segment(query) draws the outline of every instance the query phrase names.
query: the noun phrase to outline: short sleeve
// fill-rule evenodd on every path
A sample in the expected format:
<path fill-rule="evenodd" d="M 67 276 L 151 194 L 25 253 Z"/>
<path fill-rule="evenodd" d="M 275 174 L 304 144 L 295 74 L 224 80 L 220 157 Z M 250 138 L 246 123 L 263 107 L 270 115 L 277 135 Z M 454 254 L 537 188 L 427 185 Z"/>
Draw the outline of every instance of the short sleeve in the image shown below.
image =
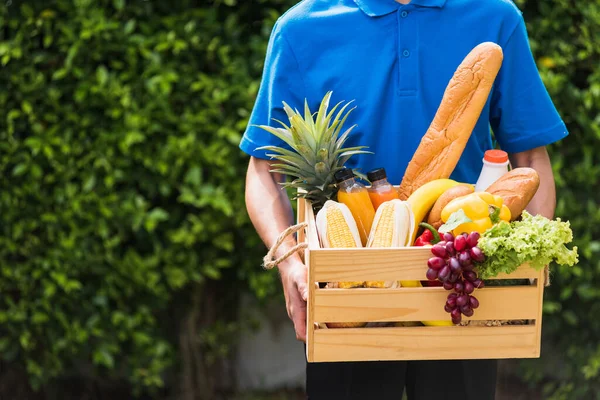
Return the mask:
<path fill-rule="evenodd" d="M 503 47 L 503 62 L 495 82 L 490 105 L 490 123 L 496 139 L 501 148 L 510 153 L 514 153 L 528 150 L 553 143 L 567 136 L 568 132 L 543 83 L 530 48 L 525 23 L 521 15 L 519 15 L 518 24 Z"/>
<path fill-rule="evenodd" d="M 262 78 L 256 100 L 246 129 L 239 146 L 241 150 L 250 155 L 258 158 L 269 159 L 265 150 L 255 150 L 261 146 L 274 145 L 290 148 L 282 141 L 257 125 L 268 125 L 274 127 L 282 127 L 278 120 L 289 126 L 289 121 L 283 107 L 283 102 L 287 103 L 292 109 L 302 110 L 304 102 L 304 85 L 297 60 L 287 39 L 283 34 L 280 27 L 276 24 L 270 37 L 267 49 Z"/>

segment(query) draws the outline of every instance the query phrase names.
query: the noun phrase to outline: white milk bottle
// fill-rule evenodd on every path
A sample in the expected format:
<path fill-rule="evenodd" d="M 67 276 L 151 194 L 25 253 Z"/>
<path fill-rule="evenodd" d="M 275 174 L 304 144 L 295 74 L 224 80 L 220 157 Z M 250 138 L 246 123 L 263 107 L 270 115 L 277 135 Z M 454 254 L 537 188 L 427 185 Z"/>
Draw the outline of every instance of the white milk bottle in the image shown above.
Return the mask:
<path fill-rule="evenodd" d="M 508 172 L 508 166 L 509 162 L 507 153 L 501 150 L 487 150 L 484 155 L 483 162 L 483 167 L 475 186 L 475 192 L 483 192 L 492 184 L 502 176 Z"/>

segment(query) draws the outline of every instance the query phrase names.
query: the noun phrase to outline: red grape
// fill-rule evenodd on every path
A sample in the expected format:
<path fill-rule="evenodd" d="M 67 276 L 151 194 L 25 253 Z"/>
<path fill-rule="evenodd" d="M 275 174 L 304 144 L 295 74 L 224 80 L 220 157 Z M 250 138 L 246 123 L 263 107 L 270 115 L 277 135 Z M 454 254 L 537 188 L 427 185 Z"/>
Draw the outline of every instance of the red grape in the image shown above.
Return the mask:
<path fill-rule="evenodd" d="M 448 304 L 446 304 L 444 308 L 446 312 L 451 313 L 454 309 L 454 307 L 452 307 Z"/>
<path fill-rule="evenodd" d="M 446 253 L 451 256 L 455 255 L 456 252 L 454 246 L 453 242 L 447 242 L 445 245 Z"/>
<path fill-rule="evenodd" d="M 484 283 L 481 279 L 477 278 L 478 279 L 473 280 L 473 282 L 472 282 L 475 288 L 480 288 L 478 289 L 484 288 L 485 284 Z"/>
<path fill-rule="evenodd" d="M 443 285 L 444 289 L 447 290 L 451 290 L 455 287 L 454 286 L 452 283 L 448 282 L 444 282 Z"/>
<path fill-rule="evenodd" d="M 460 264 L 456 258 L 453 258 L 454 261 L 450 262 L 449 260 L 448 264 L 450 267 L 450 271 L 454 272 L 456 274 L 461 274 L 463 270 L 463 269 Z"/>
<path fill-rule="evenodd" d="M 469 253 L 469 251 L 465 250 L 463 251 L 461 251 L 458 256 L 458 259 L 461 265 L 465 266 L 466 265 L 470 265 L 472 262 L 471 257 Z"/>
<path fill-rule="evenodd" d="M 446 257 L 447 252 L 446 251 L 446 247 L 445 247 L 437 244 L 432 247 L 431 251 L 433 255 L 438 257 L 442 258 Z"/>
<path fill-rule="evenodd" d="M 454 288 L 458 293 L 462 293 L 464 289 L 464 284 L 461 282 L 457 282 L 454 284 Z"/>
<path fill-rule="evenodd" d="M 455 301 L 458 296 L 458 294 L 456 293 L 451 293 L 448 295 L 448 299 L 455 299 Z"/>
<path fill-rule="evenodd" d="M 456 297 L 451 297 L 449 296 L 447 300 L 447 304 L 452 307 L 456 307 Z M 454 292 L 453 294 L 455 294 Z"/>
<path fill-rule="evenodd" d="M 469 303 L 472 309 L 475 309 L 479 307 L 479 302 L 474 296 L 470 296 L 469 301 Z"/>
<path fill-rule="evenodd" d="M 447 262 L 452 272 L 460 272 L 461 268 L 461 266 L 459 260 L 455 257 L 450 257 Z"/>
<path fill-rule="evenodd" d="M 467 238 L 467 243 L 470 248 L 471 246 L 471 248 L 476 246 L 480 237 L 480 233 L 476 231 L 474 231 L 470 233 Z"/>
<path fill-rule="evenodd" d="M 473 293 L 474 289 L 474 287 L 473 283 L 469 282 L 470 281 L 465 281 L 464 284 L 464 289 L 465 293 L 469 294 Z"/>
<path fill-rule="evenodd" d="M 460 310 L 466 317 L 470 317 L 473 316 L 474 312 L 472 308 L 471 309 L 468 305 L 460 308 Z"/>
<path fill-rule="evenodd" d="M 471 258 L 477 262 L 483 262 L 485 259 L 485 257 L 482 251 L 477 247 L 472 247 L 469 251 Z"/>
<path fill-rule="evenodd" d="M 455 283 L 459 278 L 459 274 L 457 273 L 451 272 L 451 273 L 448 279 L 448 282 L 453 283 Z"/>
<path fill-rule="evenodd" d="M 464 236 L 460 235 L 456 237 L 454 241 L 454 247 L 457 252 L 459 252 L 463 251 L 466 247 L 467 243 L 466 244 L 466 239 Z"/>
<path fill-rule="evenodd" d="M 463 272 L 464 271 L 473 271 L 475 267 L 472 263 L 470 263 L 466 265 L 462 265 Z"/>
<path fill-rule="evenodd" d="M 464 306 L 469 300 L 469 299 L 468 295 L 464 294 L 460 295 L 459 295 L 456 301 L 456 304 L 459 306 Z"/>
<path fill-rule="evenodd" d="M 455 324 L 459 324 L 460 323 L 462 318 L 461 317 L 460 310 L 457 308 L 455 308 L 451 313 L 452 322 Z"/>
<path fill-rule="evenodd" d="M 451 242 L 455 240 L 453 234 L 449 232 L 447 232 L 443 234 L 443 240 L 445 240 L 447 242 Z"/>
<path fill-rule="evenodd" d="M 435 281 L 438 277 L 438 271 L 430 268 L 427 269 L 426 275 L 427 279 L 431 281 Z"/>
<path fill-rule="evenodd" d="M 430 257 L 428 261 L 428 267 L 435 270 L 439 270 L 443 268 L 446 264 L 446 262 L 444 258 L 440 257 Z"/>
<path fill-rule="evenodd" d="M 445 242 L 447 241 L 441 240 L 437 243 L 435 244 L 443 247 L 445 247 L 447 243 Z"/>
<path fill-rule="evenodd" d="M 445 266 L 439 271 L 438 276 L 439 280 L 443 282 L 446 281 L 449 276 L 451 271 L 450 270 L 448 266 Z"/>
<path fill-rule="evenodd" d="M 463 276 L 466 280 L 471 282 L 472 284 L 477 278 L 477 274 L 473 271 L 465 271 L 463 274 Z"/>

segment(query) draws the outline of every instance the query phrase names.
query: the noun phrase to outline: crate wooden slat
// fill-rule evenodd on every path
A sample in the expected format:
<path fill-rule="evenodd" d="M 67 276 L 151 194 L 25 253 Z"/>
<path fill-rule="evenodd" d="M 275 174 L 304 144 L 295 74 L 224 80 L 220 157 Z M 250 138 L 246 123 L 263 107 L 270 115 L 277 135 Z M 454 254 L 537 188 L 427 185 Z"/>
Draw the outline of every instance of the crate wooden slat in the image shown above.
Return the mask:
<path fill-rule="evenodd" d="M 493 279 L 528 279 L 531 285 L 488 287 L 474 291 L 481 303 L 471 320 L 527 320 L 527 325 L 479 326 L 420 326 L 400 327 L 326 328 L 326 322 L 389 322 L 412 321 L 449 321 L 450 317 L 443 308 L 448 292 L 440 287 L 402 287 L 394 289 L 370 288 L 337 289 L 319 288 L 319 282 L 370 281 L 425 281 L 426 262 L 431 255 L 429 247 L 393 248 L 325 249 L 320 248 L 312 205 L 300 198 L 298 204 L 298 222 L 308 222 L 308 227 L 297 237 L 309 244 L 303 255 L 308 269 L 309 296 L 307 303 L 307 361 L 315 362 L 397 360 L 535 358 L 540 355 L 544 273 L 523 265 L 510 275 L 502 275 Z M 468 343 L 468 349 L 464 346 L 457 346 L 459 342 Z"/>
<path fill-rule="evenodd" d="M 313 317 L 316 322 L 365 322 L 444 320 L 449 318 L 443 307 L 449 292 L 440 287 L 424 287 L 418 288 L 379 289 L 364 288 L 342 289 L 316 289 L 313 302 L 315 307 Z M 538 318 L 538 289 L 536 285 L 516 287 L 494 287 L 478 290 L 476 297 L 481 302 L 472 319 L 483 320 L 534 319 Z"/>
<path fill-rule="evenodd" d="M 537 326 L 533 325 L 514 326 L 480 327 L 463 326 L 455 327 L 411 327 L 332 329 L 320 329 L 315 331 L 314 337 L 312 362 L 329 362 L 359 360 L 366 361 L 389 360 L 475 359 L 520 358 L 539 358 L 539 347 L 537 343 Z"/>
<path fill-rule="evenodd" d="M 343 282 L 373 280 L 426 280 L 425 276 L 427 261 L 432 255 L 430 251 L 417 247 L 408 247 L 406 248 L 386 248 L 332 249 L 312 249 L 313 260 L 319 267 L 314 272 L 314 280 L 320 282 Z M 539 276 L 539 272 L 527 266 L 523 266 L 509 275 L 501 274 L 492 279 L 534 279 Z M 403 268 L 397 268 L 401 264 Z M 377 263 L 373 262 L 376 257 Z"/>

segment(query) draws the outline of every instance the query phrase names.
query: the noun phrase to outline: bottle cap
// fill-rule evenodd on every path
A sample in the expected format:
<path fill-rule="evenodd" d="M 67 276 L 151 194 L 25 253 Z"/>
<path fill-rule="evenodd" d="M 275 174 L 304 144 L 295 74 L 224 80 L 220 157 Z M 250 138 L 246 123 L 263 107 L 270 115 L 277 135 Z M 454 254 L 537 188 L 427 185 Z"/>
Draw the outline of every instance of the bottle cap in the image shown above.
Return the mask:
<path fill-rule="evenodd" d="M 378 168 L 373 170 L 372 170 L 367 173 L 367 178 L 372 182 L 383 179 L 387 178 L 386 172 L 384 168 Z"/>
<path fill-rule="evenodd" d="M 484 155 L 484 160 L 488 162 L 495 163 L 503 163 L 508 161 L 508 155 L 505 151 L 499 150 L 493 149 L 495 150 L 487 150 Z"/>
<path fill-rule="evenodd" d="M 351 168 L 342 168 L 342 169 L 338 171 L 333 175 L 337 183 L 341 182 L 351 178 L 354 178 L 354 174 Z"/>

